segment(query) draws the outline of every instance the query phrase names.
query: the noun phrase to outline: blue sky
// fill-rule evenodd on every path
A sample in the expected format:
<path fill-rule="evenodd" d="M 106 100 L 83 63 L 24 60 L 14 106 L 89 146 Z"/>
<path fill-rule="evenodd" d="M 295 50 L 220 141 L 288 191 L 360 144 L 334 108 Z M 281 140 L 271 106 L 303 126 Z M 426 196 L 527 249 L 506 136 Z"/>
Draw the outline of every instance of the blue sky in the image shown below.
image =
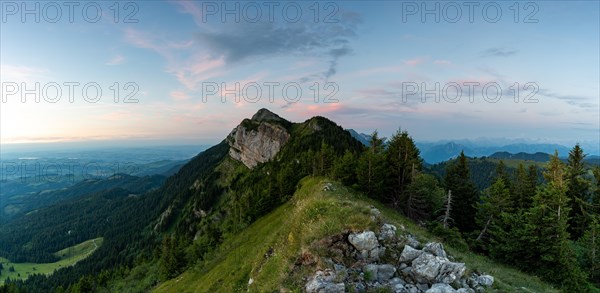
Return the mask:
<path fill-rule="evenodd" d="M 233 15 L 223 15 L 222 2 L 179 1 L 109 2 L 99 1 L 84 14 L 82 8 L 88 2 L 78 2 L 70 23 L 68 7 L 58 1 L 62 15 L 55 24 L 46 20 L 56 18 L 55 7 L 45 7 L 47 2 L 1 2 L 0 58 L 2 87 L 1 143 L 98 140 L 153 140 L 212 143 L 224 138 L 242 119 L 265 107 L 292 121 L 302 121 L 316 115 L 326 116 L 347 128 L 368 132 L 377 129 L 387 136 L 401 127 L 418 140 L 500 138 L 572 144 L 579 142 L 594 146 L 600 144 L 599 1 L 560 1 L 520 2 L 481 2 L 473 8 L 473 20 L 469 20 L 468 2 L 456 2 L 461 14 L 446 2 L 375 1 L 313 2 L 280 2 L 273 9 L 272 19 L 268 19 L 268 2 L 226 2 L 227 8 L 234 9 L 239 5 L 240 21 L 236 22 Z M 254 97 L 257 84 L 262 91 L 258 102 L 234 101 L 231 95 L 222 103 L 220 95 L 221 83 L 234 90 L 236 81 Z M 82 97 L 82 86 L 93 82 L 101 88 L 103 94 L 96 103 Z M 62 93 L 59 97 L 50 85 L 48 96 L 55 96 L 58 102 L 52 103 L 44 99 L 42 88 L 52 83 L 60 85 Z M 285 98 L 280 90 L 286 85 L 297 85 L 303 90 L 299 102 L 289 102 L 296 92 L 293 86 Z M 40 83 L 40 92 L 29 95 L 25 102 L 21 101 L 22 85 L 35 89 L 35 83 Z M 423 103 L 419 97 L 424 88 L 435 89 L 436 82 L 441 89 Z M 33 9 L 39 3 L 40 23 L 35 22 L 35 15 L 22 15 L 22 7 Z M 461 86 L 462 99 L 453 103 L 443 99 L 444 87 L 449 100 L 457 94 L 454 85 Z M 78 82 L 72 104 L 65 83 Z M 477 83 L 471 104 L 465 84 Z M 279 83 L 270 102 L 266 84 Z M 217 85 L 220 91 L 201 100 L 209 92 L 205 85 Z M 96 23 L 87 22 L 98 8 L 103 12 Z M 485 84 L 492 85 L 486 101 L 480 92 Z M 440 19 L 437 23 L 434 14 L 422 15 L 424 9 L 436 9 Z M 519 101 L 515 104 L 513 87 L 519 83 Z M 254 24 L 250 22 L 258 7 L 262 14 Z M 497 88 L 502 90 L 502 98 L 492 103 Z M 318 103 L 314 101 L 314 83 L 319 85 Z M 132 104 L 123 101 L 128 92 L 133 94 Z M 298 22 L 293 22 L 297 8 L 303 15 Z M 332 96 L 336 103 L 323 102 L 328 93 Z M 138 23 L 123 23 L 128 15 Z M 116 104 L 114 86 L 119 85 Z M 117 6 L 119 21 L 114 21 Z"/>

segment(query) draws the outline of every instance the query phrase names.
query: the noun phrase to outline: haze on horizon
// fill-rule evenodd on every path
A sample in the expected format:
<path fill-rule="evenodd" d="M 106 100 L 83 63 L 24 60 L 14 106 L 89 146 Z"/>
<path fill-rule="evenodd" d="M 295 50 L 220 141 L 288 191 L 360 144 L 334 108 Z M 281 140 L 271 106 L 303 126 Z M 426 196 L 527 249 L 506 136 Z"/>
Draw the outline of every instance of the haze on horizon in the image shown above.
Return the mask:
<path fill-rule="evenodd" d="M 102 15 L 96 20 L 76 9 L 71 22 L 64 5 L 62 17 L 55 23 L 47 22 L 43 2 L 28 2 L 31 8 L 40 3 L 40 21 L 36 22 L 35 15 L 24 15 L 2 2 L 0 25 L 0 68 L 2 100 L 0 106 L 0 143 L 83 142 L 103 144 L 112 142 L 206 144 L 219 142 L 244 118 L 249 117 L 260 108 L 266 108 L 292 121 L 303 121 L 315 115 L 325 116 L 345 127 L 368 133 L 377 128 L 386 137 L 400 127 L 407 130 L 418 141 L 469 139 L 488 139 L 550 143 L 600 145 L 600 116 L 599 3 L 595 1 L 562 1 L 532 2 L 534 6 L 493 1 L 502 12 L 497 18 L 492 12 L 482 13 L 483 4 L 474 8 L 471 20 L 466 2 L 457 2 L 463 14 L 456 16 L 446 2 L 370 2 L 369 7 L 359 2 L 292 2 L 302 15 L 296 22 L 293 13 L 281 9 L 286 3 L 273 8 L 272 18 L 267 17 L 267 2 L 256 2 L 256 7 L 247 6 L 248 2 L 218 2 L 175 1 L 171 2 L 140 2 L 116 7 L 104 2 L 98 2 Z M 37 83 L 40 89 L 22 98 L 23 84 L 28 89 L 35 89 Z M 470 102 L 467 85 L 478 84 Z M 293 101 L 298 87 L 303 91 L 299 101 Z M 481 92 L 484 85 L 492 85 L 484 98 Z M 253 102 L 243 97 L 243 92 L 260 100 Z M 75 85 L 74 96 L 70 98 L 68 85 Z M 424 9 L 437 9 L 438 13 L 422 14 Z M 238 15 L 223 13 L 227 9 L 237 10 Z M 263 13 L 255 23 L 257 8 Z M 515 103 L 515 83 L 520 89 Z M 503 95 L 495 102 L 498 87 Z M 88 97 L 80 92 L 87 86 Z M 456 93 L 457 85 L 461 87 L 459 99 Z"/>

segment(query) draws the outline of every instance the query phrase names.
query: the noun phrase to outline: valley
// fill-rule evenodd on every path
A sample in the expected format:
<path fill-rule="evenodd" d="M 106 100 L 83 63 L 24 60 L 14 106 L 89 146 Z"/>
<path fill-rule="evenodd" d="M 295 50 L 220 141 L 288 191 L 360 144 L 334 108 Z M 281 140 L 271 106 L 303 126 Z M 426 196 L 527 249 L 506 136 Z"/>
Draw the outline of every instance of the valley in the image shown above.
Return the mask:
<path fill-rule="evenodd" d="M 30 275 L 37 274 L 50 275 L 56 270 L 73 265 L 91 255 L 103 242 L 103 237 L 89 240 L 61 250 L 54 253 L 59 260 L 53 263 L 13 263 L 4 258 L 0 258 L 0 263 L 3 268 L 0 272 L 0 286 L 4 283 L 6 279 L 19 280 L 26 280 Z"/>

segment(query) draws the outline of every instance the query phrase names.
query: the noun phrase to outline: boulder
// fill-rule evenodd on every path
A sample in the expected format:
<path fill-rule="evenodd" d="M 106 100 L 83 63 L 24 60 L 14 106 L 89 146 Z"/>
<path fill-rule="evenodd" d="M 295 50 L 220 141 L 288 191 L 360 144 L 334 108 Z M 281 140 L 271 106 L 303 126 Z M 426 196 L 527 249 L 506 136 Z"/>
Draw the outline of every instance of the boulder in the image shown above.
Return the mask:
<path fill-rule="evenodd" d="M 378 281 L 382 282 L 386 281 L 390 279 L 395 275 L 396 269 L 393 265 L 387 264 L 383 264 L 378 266 L 377 277 Z"/>
<path fill-rule="evenodd" d="M 376 237 L 374 232 L 370 231 L 366 231 L 361 233 L 353 233 L 348 236 L 348 240 L 359 252 L 359 257 L 362 259 L 371 259 L 378 260 L 385 252 L 385 247 L 381 247 Z"/>
<path fill-rule="evenodd" d="M 490 287 L 493 285 L 494 281 L 494 277 L 489 275 L 480 275 L 477 279 L 477 281 L 481 286 Z"/>
<path fill-rule="evenodd" d="M 394 240 L 396 236 L 396 233 L 397 229 L 394 225 L 388 224 L 383 224 L 380 230 L 379 239 L 381 241 L 387 241 Z"/>
<path fill-rule="evenodd" d="M 409 245 L 405 245 L 403 250 L 399 258 L 399 262 L 403 263 L 407 263 L 411 262 L 422 254 L 423 254 L 423 251 L 415 249 Z"/>
<path fill-rule="evenodd" d="M 429 242 L 431 243 L 427 243 L 422 250 L 425 252 L 427 252 L 440 257 L 447 258 L 447 255 L 443 247 L 443 244 L 435 242 Z"/>
<path fill-rule="evenodd" d="M 447 284 L 443 283 L 435 283 L 437 284 L 433 284 L 431 288 L 424 292 L 429 293 L 455 293 L 458 291 L 454 289 L 454 288 Z"/>
<path fill-rule="evenodd" d="M 441 257 L 437 257 L 431 254 L 427 253 L 422 253 L 421 255 L 412 261 L 412 272 L 415 277 L 417 281 L 421 282 L 430 283 L 434 283 L 439 273 L 443 263 L 447 261 Z"/>
<path fill-rule="evenodd" d="M 459 263 L 447 261 L 441 265 L 440 272 L 436 279 L 439 282 L 449 284 L 459 279 L 465 274 L 466 268 L 464 263 Z"/>
<path fill-rule="evenodd" d="M 418 249 L 419 248 L 421 244 L 420 243 L 414 236 L 409 234 L 405 237 L 406 241 L 406 245 L 410 246 L 416 249 Z"/>
<path fill-rule="evenodd" d="M 393 277 L 397 269 L 393 265 L 387 264 L 378 265 L 376 264 L 368 264 L 363 267 L 363 271 L 367 277 L 366 276 L 367 281 L 374 281 L 383 282 L 387 281 Z"/>
<path fill-rule="evenodd" d="M 361 251 L 365 250 L 370 251 L 374 249 L 379 246 L 379 244 L 374 232 L 370 231 L 365 231 L 361 233 L 354 233 L 349 235 L 348 238 L 349 242 L 358 250 Z"/>
<path fill-rule="evenodd" d="M 444 283 L 449 284 L 461 278 L 464 274 L 466 269 L 464 263 L 457 263 L 451 262 L 444 258 L 427 253 L 423 253 L 412 262 L 412 271 L 417 281 L 430 283 Z"/>
<path fill-rule="evenodd" d="M 317 271 L 313 277 L 309 281 L 306 285 L 305 289 L 307 293 L 341 293 L 345 292 L 345 287 L 344 283 L 334 283 L 334 281 L 336 274 L 330 270 L 326 270 L 324 271 Z"/>

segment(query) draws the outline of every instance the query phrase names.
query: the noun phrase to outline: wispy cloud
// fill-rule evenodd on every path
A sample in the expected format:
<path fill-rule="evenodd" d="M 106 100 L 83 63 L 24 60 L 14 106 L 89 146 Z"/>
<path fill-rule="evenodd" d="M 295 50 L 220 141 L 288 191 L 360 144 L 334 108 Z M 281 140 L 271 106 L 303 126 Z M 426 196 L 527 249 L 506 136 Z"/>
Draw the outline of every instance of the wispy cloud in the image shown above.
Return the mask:
<path fill-rule="evenodd" d="M 120 55 L 116 55 L 109 60 L 105 65 L 109 65 L 110 66 L 114 65 L 118 65 L 122 64 L 125 60 L 125 59 L 122 55 L 118 54 Z"/>
<path fill-rule="evenodd" d="M 425 61 L 424 58 L 418 57 L 416 58 L 410 59 L 405 61 L 404 63 L 407 65 L 411 66 L 415 66 L 421 64 Z"/>
<path fill-rule="evenodd" d="M 191 40 L 175 41 L 166 33 L 152 33 L 131 29 L 125 30 L 125 40 L 135 46 L 155 51 L 167 60 L 167 72 L 172 74 L 189 90 L 198 90 L 200 81 L 224 75 L 235 67 L 259 62 L 278 57 L 296 57 L 300 59 L 310 58 L 321 64 L 320 70 L 304 76 L 307 81 L 317 79 L 327 80 L 336 73 L 340 59 L 352 53 L 351 41 L 356 35 L 356 29 L 361 20 L 358 14 L 348 11 L 338 11 L 339 23 L 298 22 L 298 23 L 265 21 L 256 23 L 234 22 L 212 26 L 202 20 L 202 12 L 198 3 L 191 1 L 178 1 L 173 3 L 180 7 L 179 12 L 191 15 L 198 26 L 198 32 L 190 36 Z"/>
<path fill-rule="evenodd" d="M 518 50 L 514 49 L 515 48 L 498 47 L 494 47 L 483 51 L 480 54 L 481 57 L 508 57 L 514 55 L 518 53 Z"/>
<path fill-rule="evenodd" d="M 173 100 L 178 101 L 188 100 L 192 98 L 186 93 L 182 91 L 174 91 L 170 93 L 170 96 Z"/>
<path fill-rule="evenodd" d="M 4 64 L 0 64 L 0 73 L 3 81 L 20 82 L 39 82 L 39 79 L 44 77 L 49 71 L 47 69 L 25 66 L 19 66 Z"/>

